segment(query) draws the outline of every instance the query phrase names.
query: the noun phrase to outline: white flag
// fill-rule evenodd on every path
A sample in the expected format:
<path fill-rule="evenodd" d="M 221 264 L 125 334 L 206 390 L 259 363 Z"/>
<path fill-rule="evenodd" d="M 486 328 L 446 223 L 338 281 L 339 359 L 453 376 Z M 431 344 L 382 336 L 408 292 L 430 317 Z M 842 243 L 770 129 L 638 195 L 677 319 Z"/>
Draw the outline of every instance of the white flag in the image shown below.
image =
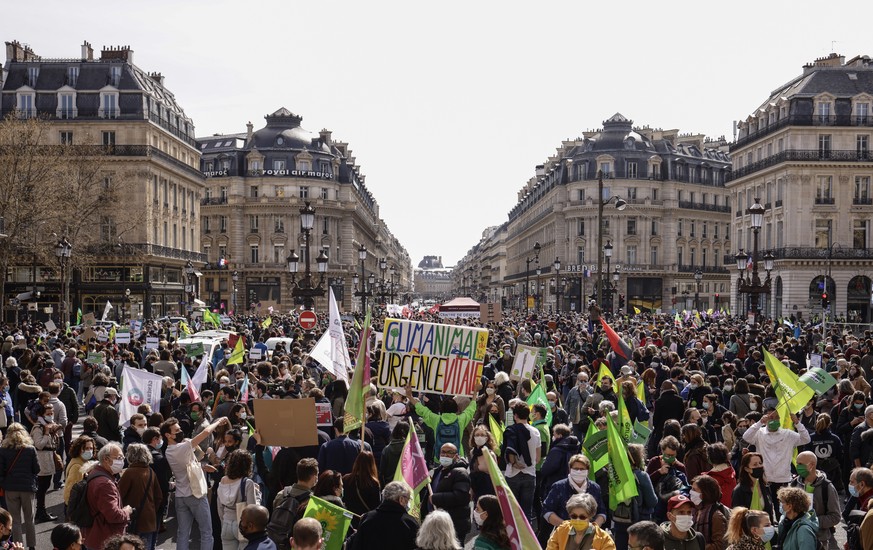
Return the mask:
<path fill-rule="evenodd" d="M 203 384 L 207 383 L 208 371 L 210 362 L 208 353 L 204 353 L 203 358 L 195 373 L 191 378 L 191 382 L 196 390 L 199 392 Z"/>
<path fill-rule="evenodd" d="M 338 307 L 332 288 L 330 288 L 329 313 L 329 323 L 328 330 L 323 334 L 310 354 L 310 356 L 323 366 L 338 379 L 345 380 L 348 384 L 348 371 L 352 368 Z"/>
<path fill-rule="evenodd" d="M 125 427 L 129 425 L 131 416 L 136 413 L 139 406 L 143 404 L 150 404 L 153 411 L 160 411 L 161 390 L 163 378 L 159 375 L 150 373 L 144 370 L 124 366 L 123 370 L 119 400 L 119 417 L 120 425 Z"/>
<path fill-rule="evenodd" d="M 107 320 L 107 317 L 112 308 L 113 307 L 109 301 L 110 300 L 107 300 L 101 320 L 103 321 Z"/>

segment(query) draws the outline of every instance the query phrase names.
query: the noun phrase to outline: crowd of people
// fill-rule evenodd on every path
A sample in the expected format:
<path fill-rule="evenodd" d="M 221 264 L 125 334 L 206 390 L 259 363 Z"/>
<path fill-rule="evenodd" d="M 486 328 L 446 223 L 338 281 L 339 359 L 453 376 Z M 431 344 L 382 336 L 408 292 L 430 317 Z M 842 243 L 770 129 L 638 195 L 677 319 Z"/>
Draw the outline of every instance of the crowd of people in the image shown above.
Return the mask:
<path fill-rule="evenodd" d="M 526 527 L 510 520 L 502 487 L 509 492 L 542 549 L 696 550 L 837 549 L 836 530 L 846 529 L 847 550 L 873 550 L 873 398 L 873 335 L 823 329 L 796 319 L 753 326 L 726 316 L 696 315 L 689 317 L 647 314 L 610 318 L 610 324 L 631 350 L 628 358 L 606 337 L 595 306 L 588 314 L 540 315 L 506 311 L 499 322 L 446 321 L 426 311 L 412 314 L 419 321 L 456 323 L 490 329 L 479 391 L 474 397 L 419 393 L 410 388 L 369 388 L 363 430 L 345 430 L 349 386 L 309 355 L 326 324 L 309 333 L 298 328 L 295 315 L 235 316 L 226 329 L 244 336 L 245 348 L 262 347 L 261 360 L 231 361 L 234 344 L 225 340 L 209 358 L 207 380 L 193 392 L 187 390 L 203 357 L 186 355 L 178 326 L 148 321 L 129 344 L 117 344 L 100 333 L 86 342 L 79 331 L 47 331 L 43 323 L 26 321 L 2 330 L 0 481 L 0 547 L 36 548 L 36 524 L 53 522 L 52 545 L 58 549 L 156 549 L 160 538 L 170 538 L 178 548 L 248 550 L 328 548 L 406 550 L 510 549 Z M 266 446 L 258 426 L 258 400 L 307 398 L 330 405 L 332 426 L 318 429 L 318 444 L 295 447 Z M 620 408 L 650 431 L 646 440 L 624 445 L 637 495 L 621 503 L 609 498 L 614 465 L 604 465 L 584 443 L 618 416 Z M 779 417 L 784 405 L 765 363 L 765 350 L 798 375 L 815 362 L 837 379 L 835 387 L 813 397 L 789 419 Z M 162 375 L 160 406 L 140 405 L 135 414 L 122 414 L 120 386 L 125 368 Z M 411 429 L 416 431 L 430 470 L 430 482 L 417 492 L 395 475 Z M 328 540 L 324 523 L 304 513 L 313 496 L 345 511 L 351 519 L 344 540 Z M 541 372 L 520 380 L 511 371 L 520 344 L 545 349 Z M 352 364 L 362 337 L 361 318 L 347 318 L 343 325 Z M 50 514 L 46 494 L 63 490 L 64 514 Z M 268 352 L 264 341 L 285 336 L 293 343 Z M 546 389 L 547 403 L 528 403 L 538 385 Z M 375 381 L 381 350 L 373 345 L 370 363 Z M 488 466 L 493 460 L 500 467 L 499 485 Z M 145 345 L 157 336 L 157 349 Z"/>

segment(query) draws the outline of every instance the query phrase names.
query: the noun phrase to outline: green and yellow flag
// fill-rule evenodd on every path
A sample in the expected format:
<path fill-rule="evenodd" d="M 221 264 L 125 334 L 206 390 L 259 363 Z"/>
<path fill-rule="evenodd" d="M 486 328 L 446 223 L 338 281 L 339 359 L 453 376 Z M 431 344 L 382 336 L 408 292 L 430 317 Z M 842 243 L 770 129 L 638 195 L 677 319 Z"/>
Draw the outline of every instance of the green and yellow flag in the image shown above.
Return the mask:
<path fill-rule="evenodd" d="M 621 390 L 619 387 L 618 396 L 618 405 L 617 409 L 618 413 L 618 427 L 621 437 L 625 442 L 629 442 L 631 436 L 633 425 Z"/>
<path fill-rule="evenodd" d="M 186 337 L 193 333 L 192 332 L 191 329 L 185 321 L 180 321 L 179 324 L 179 329 Z"/>
<path fill-rule="evenodd" d="M 272 323 L 272 319 L 271 317 L 267 317 L 261 324 L 262 328 L 268 328 Z"/>
<path fill-rule="evenodd" d="M 815 395 L 815 391 L 807 384 L 799 380 L 799 377 L 784 364 L 766 350 L 764 350 L 765 366 L 778 400 L 777 409 L 784 425 L 790 414 L 795 414 L 802 410 Z"/>
<path fill-rule="evenodd" d="M 546 384 L 542 368 L 540 368 L 540 381 L 536 386 L 528 397 L 526 402 L 531 409 L 535 404 L 540 403 L 546 408 L 546 415 L 545 419 L 549 425 L 551 425 L 552 419 L 552 414 L 547 397 Z"/>
<path fill-rule="evenodd" d="M 636 420 L 633 426 L 630 438 L 628 443 L 645 445 L 651 432 L 647 425 L 645 425 L 638 420 Z"/>
<path fill-rule="evenodd" d="M 582 449 L 584 453 L 588 458 L 591 464 L 590 475 L 594 475 L 599 470 L 607 465 L 609 461 L 607 435 L 606 431 L 597 429 L 593 421 L 589 423 L 587 432 L 582 445 Z"/>
<path fill-rule="evenodd" d="M 489 428 L 496 441 L 498 449 L 502 446 L 503 436 L 505 428 L 502 424 L 495 419 L 492 414 L 488 413 L 489 424 Z"/>
<path fill-rule="evenodd" d="M 113 325 L 110 330 L 108 336 L 108 340 L 110 343 L 114 343 L 116 335 L 116 327 L 117 326 Z"/>
<path fill-rule="evenodd" d="M 244 336 L 240 335 L 237 339 L 233 349 L 229 358 L 228 359 L 226 364 L 230 365 L 233 364 L 241 364 L 244 362 L 245 354 L 245 340 Z"/>
<path fill-rule="evenodd" d="M 361 333 L 355 368 L 348 395 L 344 405 L 344 433 L 348 433 L 361 427 L 365 419 L 366 395 L 370 387 L 370 372 L 369 341 L 371 326 L 371 313 L 368 307 Z"/>
<path fill-rule="evenodd" d="M 612 381 L 614 386 L 616 380 L 605 361 L 602 361 L 599 368 L 596 382 L 597 382 L 598 387 L 601 380 L 605 377 L 609 377 Z"/>
<path fill-rule="evenodd" d="M 81 308 L 78 308 L 77 311 L 76 321 L 76 325 L 81 325 L 83 316 Z"/>
<path fill-rule="evenodd" d="M 220 317 L 218 314 L 211 312 L 207 310 L 203 310 L 203 320 L 204 324 L 209 323 L 213 324 L 215 327 L 219 328 L 222 326 Z"/>
<path fill-rule="evenodd" d="M 626 502 L 638 495 L 637 483 L 631 467 L 625 443 L 622 439 L 618 429 L 612 420 L 611 415 L 607 415 L 607 429 L 605 430 L 607 434 L 609 463 L 607 465 L 607 472 L 609 484 L 609 508 L 614 511 L 619 503 Z"/>
<path fill-rule="evenodd" d="M 304 517 L 314 518 L 321 524 L 323 531 L 323 550 L 341 550 L 353 517 L 352 513 L 331 503 L 314 496 L 311 496 L 304 512 Z"/>

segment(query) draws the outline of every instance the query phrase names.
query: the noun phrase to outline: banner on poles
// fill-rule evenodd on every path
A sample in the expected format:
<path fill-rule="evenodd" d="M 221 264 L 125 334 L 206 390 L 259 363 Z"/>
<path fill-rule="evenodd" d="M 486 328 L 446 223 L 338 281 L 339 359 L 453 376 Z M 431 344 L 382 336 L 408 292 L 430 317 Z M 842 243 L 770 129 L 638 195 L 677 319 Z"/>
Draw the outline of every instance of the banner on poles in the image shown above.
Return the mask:
<path fill-rule="evenodd" d="M 475 396 L 479 386 L 488 338 L 487 329 L 387 318 L 384 325 L 381 359 L 378 371 L 377 384 L 380 388 L 393 389 L 402 389 L 409 385 L 416 391 L 452 395 Z"/>
<path fill-rule="evenodd" d="M 131 416 L 137 412 L 139 406 L 143 404 L 149 404 L 154 411 L 160 410 L 161 393 L 163 377 L 143 370 L 128 367 L 124 367 L 122 373 L 122 381 L 119 400 L 119 418 L 122 426 L 127 426 Z"/>

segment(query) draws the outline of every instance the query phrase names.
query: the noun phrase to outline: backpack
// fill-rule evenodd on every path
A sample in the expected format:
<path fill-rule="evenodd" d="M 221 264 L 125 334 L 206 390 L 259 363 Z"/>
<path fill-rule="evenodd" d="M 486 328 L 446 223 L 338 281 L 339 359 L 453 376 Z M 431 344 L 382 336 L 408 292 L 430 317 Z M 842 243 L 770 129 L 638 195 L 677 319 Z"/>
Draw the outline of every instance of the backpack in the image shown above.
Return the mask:
<path fill-rule="evenodd" d="M 293 498 L 290 494 L 290 488 L 285 488 L 276 498 L 273 511 L 266 529 L 269 538 L 276 544 L 277 548 L 284 549 L 290 549 L 289 542 L 293 527 L 298 519 L 301 506 L 307 502 L 312 492 L 308 491 Z"/>
<path fill-rule="evenodd" d="M 447 424 L 443 422 L 442 417 L 441 416 L 435 431 L 435 449 L 440 450 L 443 444 L 450 443 L 460 450 L 460 434 L 461 432 L 458 420 Z"/>
<path fill-rule="evenodd" d="M 525 464 L 529 466 L 533 465 L 528 444 L 530 438 L 530 434 L 525 425 L 518 424 L 514 424 L 506 427 L 501 448 L 501 455 L 506 459 L 508 454 L 514 454 L 521 457 Z"/>
<path fill-rule="evenodd" d="M 81 377 L 82 370 L 82 366 L 81 362 L 77 361 L 73 364 L 72 371 L 72 375 L 77 378 Z"/>
<path fill-rule="evenodd" d="M 861 538 L 861 534 L 860 525 L 866 515 L 865 511 L 854 510 L 848 514 L 849 516 L 845 523 L 846 539 L 846 546 L 847 550 L 863 550 L 863 544 Z"/>
<path fill-rule="evenodd" d="M 98 477 L 112 478 L 103 472 L 95 471 L 73 485 L 70 492 L 69 503 L 67 507 L 68 520 L 81 528 L 89 528 L 93 526 L 94 519 L 90 509 L 87 497 L 87 488 L 90 481 Z"/>

